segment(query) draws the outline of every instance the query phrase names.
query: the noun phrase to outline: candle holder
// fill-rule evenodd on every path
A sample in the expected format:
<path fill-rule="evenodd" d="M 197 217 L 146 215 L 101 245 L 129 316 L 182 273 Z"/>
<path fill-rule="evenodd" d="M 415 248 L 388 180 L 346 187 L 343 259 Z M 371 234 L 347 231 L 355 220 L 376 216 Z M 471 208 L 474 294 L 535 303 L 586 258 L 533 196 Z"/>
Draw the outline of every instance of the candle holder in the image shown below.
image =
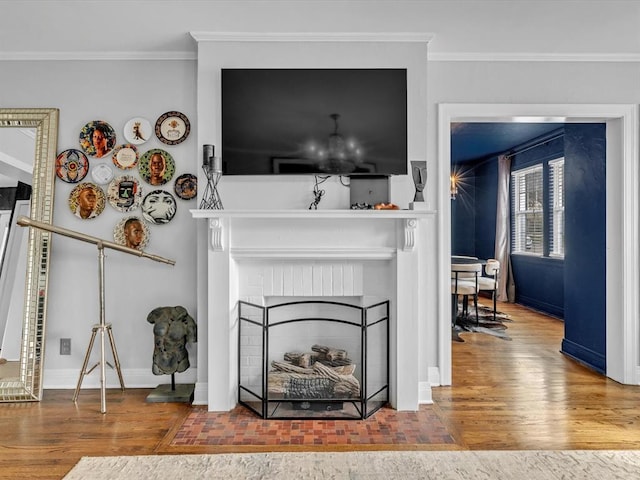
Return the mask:
<path fill-rule="evenodd" d="M 214 145 L 203 145 L 203 163 L 202 167 L 207 179 L 207 182 L 200 205 L 200 209 L 223 209 L 223 205 L 217 190 L 217 186 L 222 175 L 222 162 L 220 157 L 214 157 Z"/>

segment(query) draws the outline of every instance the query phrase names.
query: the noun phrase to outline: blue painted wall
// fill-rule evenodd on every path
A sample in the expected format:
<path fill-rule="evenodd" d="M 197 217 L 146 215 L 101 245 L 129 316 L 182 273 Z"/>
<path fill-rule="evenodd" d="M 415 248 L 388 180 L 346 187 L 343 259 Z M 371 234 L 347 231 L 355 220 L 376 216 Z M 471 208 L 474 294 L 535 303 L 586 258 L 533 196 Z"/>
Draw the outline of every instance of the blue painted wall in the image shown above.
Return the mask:
<path fill-rule="evenodd" d="M 476 236 L 476 229 L 475 225 L 476 211 L 475 178 L 473 174 L 463 169 L 458 169 L 459 180 L 458 193 L 456 200 L 451 200 L 452 216 L 452 254 L 457 255 L 462 255 L 475 256 L 476 248 L 475 244 Z"/>
<path fill-rule="evenodd" d="M 564 263 L 562 259 L 554 259 L 547 257 L 533 257 L 525 255 L 512 255 L 511 259 L 514 277 L 516 284 L 516 303 L 524 305 L 560 318 L 564 318 Z M 543 163 L 545 167 L 545 188 L 548 192 L 546 165 L 545 162 L 564 156 L 564 137 L 559 137 L 525 151 L 512 157 L 511 167 L 512 171 Z M 562 133 L 562 128 L 545 137 L 550 138 Z M 548 252 L 548 239 L 545 239 L 545 252 Z M 544 141 L 545 136 L 535 142 Z M 549 226 L 547 221 L 547 232 Z"/>
<path fill-rule="evenodd" d="M 565 337 L 562 343 L 562 351 L 602 373 L 606 371 L 606 162 L 606 126 L 602 124 L 567 124 L 565 128 L 565 243 L 566 247 L 564 277 L 566 287 L 565 294 Z"/>

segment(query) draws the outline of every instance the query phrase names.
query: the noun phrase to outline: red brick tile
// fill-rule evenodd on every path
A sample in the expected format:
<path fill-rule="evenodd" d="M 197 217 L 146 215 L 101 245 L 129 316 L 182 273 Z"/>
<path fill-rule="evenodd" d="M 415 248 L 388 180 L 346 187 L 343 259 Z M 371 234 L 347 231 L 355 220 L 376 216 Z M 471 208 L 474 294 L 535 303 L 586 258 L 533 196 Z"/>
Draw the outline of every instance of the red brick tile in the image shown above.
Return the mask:
<path fill-rule="evenodd" d="M 263 420 L 241 405 L 230 412 L 209 412 L 197 406 L 187 417 L 171 442 L 172 446 L 241 445 L 364 445 L 369 444 L 382 445 L 455 444 L 454 440 L 437 416 L 429 406 L 422 406 L 418 412 L 399 412 L 390 408 L 382 408 L 366 420 Z"/>

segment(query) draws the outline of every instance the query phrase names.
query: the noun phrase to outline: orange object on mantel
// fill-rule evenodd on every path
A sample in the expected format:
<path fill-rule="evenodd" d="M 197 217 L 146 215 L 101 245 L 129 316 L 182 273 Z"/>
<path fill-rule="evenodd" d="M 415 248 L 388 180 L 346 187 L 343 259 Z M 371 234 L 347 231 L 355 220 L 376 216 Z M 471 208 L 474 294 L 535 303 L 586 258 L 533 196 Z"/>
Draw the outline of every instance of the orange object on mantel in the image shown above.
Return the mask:
<path fill-rule="evenodd" d="M 399 208 L 398 206 L 392 203 L 379 203 L 374 205 L 374 209 L 379 210 L 398 210 Z"/>

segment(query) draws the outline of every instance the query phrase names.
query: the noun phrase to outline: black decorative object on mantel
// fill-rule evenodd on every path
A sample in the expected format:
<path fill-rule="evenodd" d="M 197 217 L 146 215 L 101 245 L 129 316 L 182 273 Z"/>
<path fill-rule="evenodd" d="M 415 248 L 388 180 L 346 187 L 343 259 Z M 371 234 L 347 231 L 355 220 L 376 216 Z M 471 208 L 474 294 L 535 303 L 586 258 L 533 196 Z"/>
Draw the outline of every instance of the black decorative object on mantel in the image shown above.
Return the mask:
<path fill-rule="evenodd" d="M 410 203 L 409 208 L 412 210 L 425 210 L 427 207 L 425 203 L 423 192 L 427 182 L 427 166 L 426 161 L 411 161 L 411 172 L 415 188 L 415 192 L 413 202 Z"/>
<path fill-rule="evenodd" d="M 222 175 L 222 162 L 220 157 L 215 157 L 215 146 L 206 144 L 203 147 L 203 162 L 202 167 L 207 179 L 207 183 L 200 205 L 200 209 L 214 209 L 223 210 L 223 205 L 217 190 L 217 186 Z"/>

